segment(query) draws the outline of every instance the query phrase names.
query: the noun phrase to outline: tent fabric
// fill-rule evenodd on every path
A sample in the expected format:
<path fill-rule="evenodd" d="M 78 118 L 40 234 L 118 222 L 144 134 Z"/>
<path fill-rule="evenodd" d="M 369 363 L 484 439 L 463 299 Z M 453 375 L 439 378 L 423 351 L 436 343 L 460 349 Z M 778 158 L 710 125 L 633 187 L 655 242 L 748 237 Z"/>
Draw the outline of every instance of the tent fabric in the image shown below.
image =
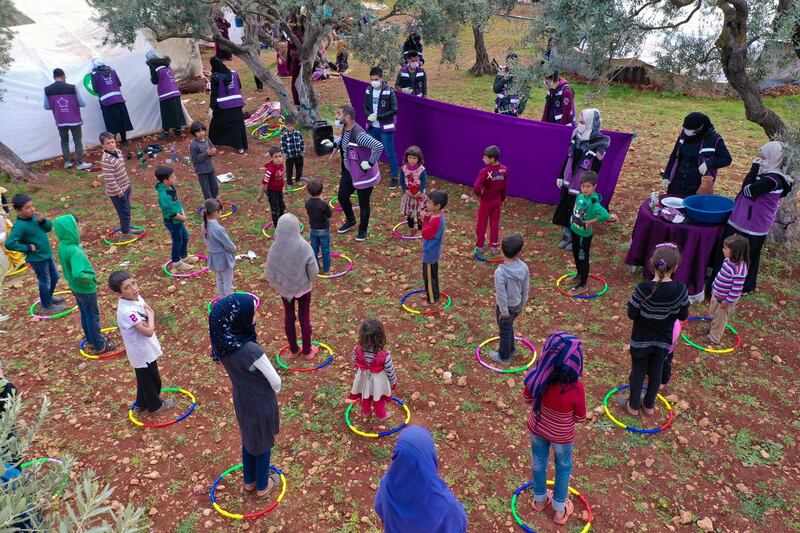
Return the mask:
<path fill-rule="evenodd" d="M 573 128 L 566 126 L 501 115 L 397 92 L 398 112 L 394 146 L 399 160 L 410 145 L 417 145 L 422 149 L 428 174 L 471 187 L 483 165 L 482 158 L 483 150 L 489 145 L 497 145 L 501 153 L 500 161 L 509 168 L 509 195 L 547 204 L 558 204 L 559 192 L 556 182 L 567 154 Z M 611 139 L 611 144 L 606 154 L 599 174 L 597 190 L 606 206 L 610 203 L 621 170 L 633 137 L 630 133 L 603 130 Z M 367 86 L 365 82 L 344 76 L 343 80 L 359 124 L 364 126 L 363 100 Z"/>

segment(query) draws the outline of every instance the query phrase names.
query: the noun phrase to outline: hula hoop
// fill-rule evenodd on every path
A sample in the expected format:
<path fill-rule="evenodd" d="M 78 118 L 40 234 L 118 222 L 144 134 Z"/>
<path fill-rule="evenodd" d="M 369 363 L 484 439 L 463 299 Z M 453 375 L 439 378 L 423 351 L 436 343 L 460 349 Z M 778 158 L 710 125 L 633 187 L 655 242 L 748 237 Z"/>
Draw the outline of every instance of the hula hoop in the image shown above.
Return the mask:
<path fill-rule="evenodd" d="M 400 226 L 408 223 L 405 221 L 401 221 L 392 228 L 392 235 L 400 239 L 405 240 L 413 240 L 422 238 L 421 234 L 414 236 L 408 236 L 404 235 L 397 230 Z"/>
<path fill-rule="evenodd" d="M 413 314 L 428 315 L 432 315 L 446 310 L 452 305 L 452 299 L 444 291 L 440 291 L 440 295 L 447 297 L 447 303 L 442 307 L 437 309 L 427 310 L 417 310 L 410 307 L 405 304 L 407 298 L 412 295 L 425 292 L 424 288 L 423 289 L 414 290 L 404 295 L 401 299 L 401 305 L 403 309 Z"/>
<path fill-rule="evenodd" d="M 59 464 L 64 464 L 60 459 L 47 457 L 41 457 L 43 458 L 38 458 L 27 462 L 20 465 L 19 468 L 21 470 L 28 468 L 35 465 L 44 463 L 49 462 Z"/>
<path fill-rule="evenodd" d="M 260 306 L 260 301 L 259 297 L 252 293 L 245 291 L 235 291 L 235 294 L 243 294 L 251 296 L 255 302 L 255 308 L 257 311 Z M 219 295 L 212 299 L 207 305 L 207 310 L 209 314 L 213 305 L 224 296 Z"/>
<path fill-rule="evenodd" d="M 406 414 L 405 420 L 399 425 L 394 428 L 378 433 L 370 433 L 364 432 L 353 426 L 350 420 L 350 412 L 355 404 L 349 404 L 345 412 L 345 420 L 349 429 L 358 435 L 369 438 L 380 438 L 389 436 L 402 430 L 410 423 L 411 417 L 411 412 L 407 405 L 398 398 L 392 395 L 391 399 L 405 410 Z"/>
<path fill-rule="evenodd" d="M 281 347 L 276 358 L 278 365 L 285 370 L 302 373 L 306 373 L 319 370 L 331 364 L 334 359 L 334 354 L 332 348 L 326 344 L 318 341 L 312 341 L 312 344 L 320 347 L 327 351 L 329 355 L 327 359 L 315 367 L 305 368 L 300 368 L 290 367 L 283 362 L 280 356 L 280 354 L 289 348 L 288 344 Z M 298 341 L 297 344 L 300 345 L 302 341 Z"/>
<path fill-rule="evenodd" d="M 649 429 L 641 429 L 626 425 L 614 417 L 611 413 L 608 407 L 608 402 L 609 398 L 619 391 L 627 389 L 631 386 L 627 385 L 621 385 L 609 391 L 605 396 L 603 402 L 603 408 L 605 413 L 610 420 L 618 426 L 634 433 L 647 434 L 653 434 L 658 433 L 669 427 L 673 420 L 673 411 L 672 407 L 666 398 L 664 398 L 661 394 L 657 394 L 657 398 L 663 402 L 667 409 L 668 416 L 666 422 L 657 428 Z M 643 387 L 643 391 L 647 389 L 647 387 Z"/>
<path fill-rule="evenodd" d="M 726 324 L 726 328 L 730 330 L 736 337 L 735 343 L 733 347 L 722 349 L 714 349 L 705 347 L 695 343 L 696 342 L 691 341 L 685 333 L 681 333 L 681 338 L 689 345 L 705 352 L 721 354 L 730 353 L 738 349 L 741 344 L 741 337 L 733 326 Z M 693 317 L 689 317 L 686 321 L 697 321 L 695 320 L 711 321 L 713 318 L 706 316 L 697 316 Z"/>
<path fill-rule="evenodd" d="M 155 424 L 149 424 L 141 422 L 135 417 L 134 412 L 136 405 L 136 401 L 133 402 L 129 408 L 128 413 L 128 417 L 133 424 L 143 428 L 163 428 L 180 422 L 192 414 L 196 406 L 196 397 L 190 392 L 178 387 L 166 387 L 161 389 L 161 392 L 178 392 L 187 396 L 192 402 L 188 410 L 174 420 Z"/>
<path fill-rule="evenodd" d="M 87 73 L 83 78 L 83 85 L 86 91 L 93 96 L 97 97 L 98 93 L 93 89 L 91 83 L 92 77 L 92 73 Z"/>
<path fill-rule="evenodd" d="M 220 514 L 228 518 L 240 520 L 251 519 L 265 515 L 273 510 L 281 502 L 285 495 L 287 488 L 287 483 L 284 473 L 276 466 L 270 464 L 270 469 L 279 475 L 282 486 L 281 490 L 275 502 L 265 509 L 254 513 L 244 514 L 231 513 L 222 509 L 216 500 L 216 489 L 218 485 L 226 476 L 235 471 L 244 467 L 241 463 L 224 471 L 213 483 L 210 492 L 210 501 L 214 509 Z"/>
<path fill-rule="evenodd" d="M 163 269 L 166 274 L 171 277 L 178 278 L 190 278 L 195 277 L 201 275 L 205 273 L 209 270 L 208 266 L 199 270 L 188 273 L 183 274 L 173 273 L 169 270 L 169 267 L 172 263 L 171 259 L 163 265 Z M 192 254 L 196 257 L 207 262 L 208 258 L 206 256 L 199 254 Z"/>
<path fill-rule="evenodd" d="M 30 268 L 28 264 L 24 263 L 18 267 L 13 272 L 9 272 L 6 277 L 9 277 L 17 275 L 29 269 Z"/>
<path fill-rule="evenodd" d="M 492 263 L 501 263 L 505 260 L 503 258 L 491 259 L 486 258 L 480 255 L 478 251 L 478 247 L 473 248 L 473 257 L 479 261 L 483 262 Z"/>
<path fill-rule="evenodd" d="M 84 338 L 80 344 L 79 350 L 81 354 L 85 357 L 90 359 L 101 360 L 113 357 L 121 354 L 126 351 L 124 344 L 116 351 L 109 353 L 101 355 L 96 355 L 90 354 L 84 351 L 84 348 L 88 340 L 89 339 Z M 118 326 L 109 326 L 111 327 L 102 328 L 100 333 L 105 333 L 113 331 L 118 330 Z"/>
<path fill-rule="evenodd" d="M 293 188 L 288 188 L 285 190 L 286 194 L 295 192 L 306 189 L 309 180 L 305 177 L 300 177 L 295 180 L 298 184 L 303 181 L 303 184 Z"/>
<path fill-rule="evenodd" d="M 563 294 L 569 297 L 579 299 L 591 299 L 599 297 L 603 295 L 607 292 L 609 287 L 607 281 L 598 275 L 594 274 L 589 274 L 590 277 L 603 283 L 604 285 L 600 292 L 588 295 L 587 294 L 573 295 L 561 288 L 561 282 L 568 277 L 577 275 L 577 272 L 571 272 L 560 277 L 556 282 L 557 289 Z"/>
<path fill-rule="evenodd" d="M 42 302 L 38 298 L 31 306 L 29 310 L 30 316 L 39 320 L 57 319 L 68 315 L 72 313 L 78 309 L 77 305 L 71 308 L 68 308 L 63 311 L 62 312 L 47 316 L 45 315 L 38 315 L 34 313 L 34 308 Z M 72 290 L 65 290 L 61 291 L 57 291 L 53 293 L 53 296 L 72 294 Z"/>
<path fill-rule="evenodd" d="M 267 228 L 272 227 L 273 223 L 271 221 L 267 223 L 262 227 L 262 233 L 265 237 L 269 239 L 273 239 L 273 236 L 269 234 L 266 232 Z M 300 233 L 304 232 L 305 225 L 301 221 L 300 228 Z"/>
<path fill-rule="evenodd" d="M 220 214 L 219 218 L 222 219 L 226 218 L 232 215 L 237 213 L 238 209 L 238 205 L 227 201 L 217 200 L 222 204 L 223 208 L 227 205 L 230 206 L 230 210 L 221 214 Z M 200 206 L 197 211 L 197 215 L 201 216 L 204 210 L 204 206 Z"/>
<path fill-rule="evenodd" d="M 329 201 L 328 203 L 330 207 L 334 210 L 338 212 L 343 212 L 343 208 L 339 205 L 338 196 L 336 197 L 332 197 Z M 353 209 L 359 209 L 360 205 L 353 205 Z"/>
<path fill-rule="evenodd" d="M 524 484 L 517 488 L 512 496 L 510 506 L 513 516 L 520 527 L 528 533 L 535 533 L 537 532 L 521 520 L 517 511 L 517 499 L 522 492 L 527 489 L 533 487 L 533 481 Z M 568 486 L 569 493 L 577 497 L 584 506 L 588 514 L 588 518 L 587 522 L 580 533 L 585 533 L 590 530 L 593 519 L 593 512 L 588 502 L 582 494 L 571 486 Z M 547 480 L 547 485 L 552 486 L 555 484 L 553 480 Z"/>
<path fill-rule="evenodd" d="M 106 233 L 102 239 L 105 244 L 116 246 L 124 246 L 135 242 L 144 237 L 147 233 L 146 229 L 142 226 L 131 226 L 132 229 L 136 229 L 141 231 L 141 233 L 133 238 L 125 241 L 116 242 L 108 240 L 108 238 L 121 231 L 121 228 L 113 229 Z"/>
<path fill-rule="evenodd" d="M 526 365 L 509 369 L 503 369 L 490 365 L 483 360 L 481 356 L 481 348 L 489 343 L 499 339 L 499 337 L 495 336 L 484 341 L 477 346 L 475 353 L 476 360 L 484 367 L 493 371 L 501 373 L 515 373 L 524 371 L 530 368 L 536 361 L 538 354 L 534 345 L 528 340 L 522 337 L 515 337 L 515 339 L 524 345 L 533 353 L 533 357 Z"/>
<path fill-rule="evenodd" d="M 342 254 L 334 252 L 330 253 L 331 258 L 342 258 L 348 261 L 348 265 L 346 269 L 340 272 L 332 274 L 318 274 L 317 277 L 331 279 L 343 276 L 350 272 L 353 268 L 353 260 L 346 256 Z"/>

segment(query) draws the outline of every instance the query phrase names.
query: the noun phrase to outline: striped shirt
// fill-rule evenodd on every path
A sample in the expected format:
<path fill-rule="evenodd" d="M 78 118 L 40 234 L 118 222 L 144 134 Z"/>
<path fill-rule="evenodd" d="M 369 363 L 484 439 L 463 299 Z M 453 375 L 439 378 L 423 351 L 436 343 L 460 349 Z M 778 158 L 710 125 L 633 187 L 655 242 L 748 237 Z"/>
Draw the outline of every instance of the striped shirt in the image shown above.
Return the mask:
<path fill-rule="evenodd" d="M 656 289 L 656 281 L 646 281 L 637 285 L 628 304 L 628 316 L 633 322 L 630 345 L 632 349 L 640 349 L 659 348 L 669 351 L 673 344 L 673 331 L 675 320 L 687 320 L 690 303 L 686 286 L 682 283 L 676 281 L 660 282 Z"/>
<path fill-rule="evenodd" d="M 365 132 L 360 132 L 356 137 L 355 141 L 359 146 L 369 148 L 372 152 L 368 162 L 373 165 L 376 164 L 381 155 L 383 148 L 382 143 Z M 340 142 L 340 147 L 343 152 L 347 149 L 349 143 L 352 130 L 343 131 Z"/>
<path fill-rule="evenodd" d="M 395 386 L 397 382 L 397 375 L 393 363 L 391 353 L 387 352 L 386 358 L 384 362 L 384 370 L 391 385 Z M 376 354 L 368 351 L 363 351 L 367 364 L 370 365 L 375 357 Z M 354 363 L 357 361 L 355 348 L 352 353 L 352 359 Z"/>
<path fill-rule="evenodd" d="M 748 273 L 748 269 L 747 264 L 743 261 L 737 266 L 726 257 L 713 283 L 712 289 L 714 298 L 720 302 L 735 303 L 741 297 L 744 283 Z"/>
<path fill-rule="evenodd" d="M 125 161 L 122 156 L 122 152 L 118 150 L 113 154 L 104 150 L 101 159 L 101 167 L 105 181 L 105 190 L 107 195 L 112 196 L 117 196 L 127 191 L 130 186 L 130 180 L 127 171 Z"/>
<path fill-rule="evenodd" d="M 541 408 L 538 413 L 531 410 L 527 424 L 529 432 L 552 443 L 563 444 L 571 443 L 575 436 L 575 424 L 586 420 L 586 404 L 584 384 L 580 380 L 576 383 L 570 384 L 554 384 L 547 387 L 542 397 Z M 523 387 L 523 399 L 530 404 L 533 400 L 527 387 Z"/>

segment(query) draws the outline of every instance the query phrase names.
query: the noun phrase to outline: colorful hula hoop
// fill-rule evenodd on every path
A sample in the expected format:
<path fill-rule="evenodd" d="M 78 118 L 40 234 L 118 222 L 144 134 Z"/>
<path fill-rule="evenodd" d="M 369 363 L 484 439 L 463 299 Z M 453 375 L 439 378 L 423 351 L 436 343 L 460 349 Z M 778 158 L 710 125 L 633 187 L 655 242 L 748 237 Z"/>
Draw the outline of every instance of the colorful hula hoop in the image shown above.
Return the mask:
<path fill-rule="evenodd" d="M 303 182 L 304 184 L 300 186 L 292 188 L 287 188 L 285 192 L 288 193 L 286 194 L 291 193 L 306 189 L 309 180 L 305 177 L 301 177 L 296 180 L 298 183 Z"/>
<path fill-rule="evenodd" d="M 287 489 L 287 483 L 284 473 L 276 466 L 270 464 L 270 469 L 279 475 L 282 486 L 281 490 L 275 502 L 265 509 L 256 513 L 243 514 L 231 513 L 222 509 L 216 500 L 216 489 L 218 485 L 227 475 L 244 467 L 241 463 L 224 471 L 213 483 L 210 492 L 210 501 L 214 509 L 220 514 L 228 518 L 240 520 L 253 519 L 267 514 L 273 510 L 280 503 L 284 497 Z"/>
<path fill-rule="evenodd" d="M 68 315 L 72 313 L 78 309 L 77 305 L 71 308 L 68 308 L 63 311 L 62 312 L 47 316 L 45 315 L 38 315 L 34 313 L 35 307 L 40 304 L 40 299 L 37 299 L 31 306 L 29 310 L 30 316 L 39 320 L 44 320 L 55 319 L 63 317 Z M 62 291 L 57 291 L 53 293 L 53 296 L 72 294 L 72 291 L 68 290 L 64 290 Z"/>
<path fill-rule="evenodd" d="M 190 392 L 178 387 L 166 387 L 161 389 L 161 392 L 178 392 L 187 396 L 192 402 L 188 410 L 174 420 L 155 424 L 149 424 L 141 422 L 135 417 L 134 412 L 136 405 L 136 401 L 133 402 L 129 408 L 128 413 L 128 417 L 134 425 L 144 428 L 163 428 L 180 422 L 192 414 L 196 407 L 196 397 Z"/>
<path fill-rule="evenodd" d="M 245 291 L 235 291 L 235 294 L 242 294 L 251 296 L 255 302 L 255 309 L 257 310 L 260 306 L 260 301 L 259 297 L 252 293 Z M 209 314 L 213 306 L 216 302 L 220 300 L 224 296 L 217 296 L 211 300 L 207 305 L 207 310 Z"/>
<path fill-rule="evenodd" d="M 512 496 L 510 506 L 513 516 L 520 527 L 528 533 L 537 533 L 535 530 L 522 521 L 517 512 L 517 499 L 522 492 L 527 489 L 533 487 L 533 482 L 527 482 L 516 489 Z M 584 506 L 588 514 L 588 519 L 580 533 L 586 533 L 590 530 L 593 519 L 593 512 L 588 502 L 582 494 L 569 485 L 568 489 L 569 493 L 577 497 Z M 554 480 L 547 480 L 547 486 L 554 486 Z"/>
<path fill-rule="evenodd" d="M 405 304 L 407 298 L 412 295 L 425 292 L 425 289 L 418 289 L 405 294 L 401 299 L 401 305 L 404 310 L 413 314 L 428 315 L 432 315 L 447 310 L 452 304 L 452 299 L 444 291 L 440 291 L 440 296 L 443 296 L 447 298 L 446 304 L 441 308 L 429 310 L 417 310 L 410 307 Z"/>
<path fill-rule="evenodd" d="M 348 265 L 346 269 L 340 272 L 332 274 L 318 274 L 317 276 L 321 278 L 325 278 L 330 279 L 337 278 L 345 275 L 350 272 L 353 268 L 353 261 L 348 257 L 342 254 L 334 252 L 330 253 L 331 258 L 342 258 L 348 261 Z"/>
<path fill-rule="evenodd" d="M 271 221 L 267 223 L 262 227 L 262 233 L 265 237 L 269 239 L 273 239 L 273 235 L 268 234 L 266 230 L 274 225 Z M 301 221 L 300 228 L 300 233 L 304 232 L 305 225 Z"/>
<path fill-rule="evenodd" d="M 398 398 L 392 395 L 391 399 L 405 410 L 406 416 L 405 420 L 399 425 L 394 428 L 378 433 L 370 433 L 364 432 L 353 426 L 350 420 L 350 413 L 354 405 L 353 403 L 349 404 L 345 412 L 345 420 L 349 429 L 358 435 L 369 438 L 380 438 L 389 436 L 402 430 L 411 422 L 411 412 L 407 405 Z"/>
<path fill-rule="evenodd" d="M 22 273 L 30 268 L 28 264 L 24 263 L 18 267 L 13 271 L 8 273 L 6 277 L 9 277 L 17 275 Z M 0 252 L 2 251 L 1 249 Z"/>
<path fill-rule="evenodd" d="M 223 207 L 223 209 L 225 205 L 230 206 L 229 211 L 225 212 L 223 211 L 218 218 L 222 219 L 226 218 L 232 215 L 237 213 L 238 209 L 238 205 L 231 202 L 219 200 Z M 204 210 L 204 206 L 200 206 L 197 211 L 197 215 L 201 216 Z"/>
<path fill-rule="evenodd" d="M 668 428 L 671 424 L 673 420 L 673 416 L 674 412 L 668 400 L 660 394 L 657 394 L 657 399 L 661 400 L 666 407 L 668 415 L 666 422 L 657 428 L 649 429 L 641 429 L 626 425 L 614 417 L 611 413 L 608 407 L 608 400 L 616 393 L 622 390 L 628 389 L 630 385 L 621 385 L 609 391 L 605 396 L 603 402 L 603 410 L 609 419 L 618 426 L 634 433 L 647 434 L 653 434 L 658 433 Z M 647 386 L 642 389 L 646 390 Z"/>
<path fill-rule="evenodd" d="M 132 229 L 136 229 L 141 231 L 141 233 L 133 238 L 125 241 L 116 242 L 108 240 L 108 238 L 121 231 L 121 228 L 113 229 L 106 233 L 102 239 L 104 243 L 114 246 L 124 246 L 135 242 L 145 237 L 147 233 L 146 229 L 142 226 L 131 226 Z"/>
<path fill-rule="evenodd" d="M 110 358 L 115 356 L 120 355 L 126 351 L 124 344 L 116 351 L 101 355 L 93 355 L 88 353 L 84 351 L 84 348 L 88 340 L 89 339 L 84 338 L 80 344 L 79 350 L 82 356 L 90 359 L 101 360 Z M 111 327 L 102 328 L 100 333 L 105 333 L 118 330 L 118 326 L 109 326 Z"/>
<path fill-rule="evenodd" d="M 183 274 L 173 273 L 169 269 L 169 267 L 172 263 L 171 259 L 163 265 L 163 269 L 166 274 L 171 277 L 178 278 L 190 278 L 199 276 L 205 273 L 209 270 L 208 266 L 199 270 Z M 200 254 L 192 254 L 196 257 L 207 262 L 209 259 L 205 256 Z"/>
<path fill-rule="evenodd" d="M 478 247 L 473 248 L 473 257 L 479 261 L 481 262 L 494 263 L 501 263 L 505 260 L 503 258 L 489 259 L 484 257 L 480 255 L 478 251 Z"/>
<path fill-rule="evenodd" d="M 339 205 L 338 196 L 331 198 L 328 203 L 330 207 L 334 210 L 338 212 L 343 212 L 343 208 Z M 359 209 L 359 205 L 353 205 L 353 209 Z"/>
<path fill-rule="evenodd" d="M 97 97 L 98 93 L 93 89 L 91 81 L 92 81 L 92 74 L 87 72 L 83 78 L 83 85 L 86 91 L 93 96 Z"/>
<path fill-rule="evenodd" d="M 283 345 L 279 350 L 276 360 L 279 366 L 284 369 L 287 370 L 300 373 L 307 373 L 316 371 L 326 367 L 332 363 L 334 359 L 334 353 L 331 347 L 319 341 L 312 341 L 312 343 L 327 351 L 329 355 L 327 359 L 315 367 L 303 368 L 290 367 L 283 362 L 280 355 L 289 348 L 289 345 Z M 297 344 L 301 346 L 302 341 L 298 341 Z"/>
<path fill-rule="evenodd" d="M 489 343 L 499 339 L 499 337 L 495 336 L 484 341 L 477 346 L 475 353 L 475 358 L 483 367 L 499 373 L 515 373 L 524 371 L 530 368 L 536 361 L 538 354 L 534 345 L 528 340 L 522 337 L 515 337 L 515 340 L 518 341 L 528 348 L 533 354 L 532 358 L 526 365 L 514 368 L 504 369 L 490 365 L 483 360 L 481 356 L 481 348 Z"/>
<path fill-rule="evenodd" d="M 422 238 L 421 234 L 414 236 L 408 236 L 404 235 L 397 230 L 400 226 L 408 223 L 405 221 L 401 221 L 392 228 L 392 235 L 399 239 L 406 240 L 413 240 Z"/>
<path fill-rule="evenodd" d="M 579 299 L 591 299 L 599 297 L 603 295 L 607 292 L 609 287 L 607 281 L 598 275 L 594 274 L 589 274 L 590 277 L 603 283 L 604 285 L 600 292 L 588 295 L 587 294 L 573 295 L 561 288 L 561 282 L 568 277 L 577 275 L 577 272 L 571 272 L 560 277 L 556 282 L 557 289 L 563 294 L 569 297 Z"/>
<path fill-rule="evenodd" d="M 714 349 L 702 346 L 690 340 L 685 333 L 681 333 L 681 338 L 689 345 L 703 351 L 710 353 L 723 354 L 730 353 L 738 349 L 742 341 L 741 337 L 733 326 L 726 324 L 726 328 L 730 330 L 735 336 L 735 342 L 733 347 L 722 349 Z M 712 321 L 712 318 L 707 316 L 696 316 L 687 318 L 687 321 L 694 321 L 699 320 L 708 321 Z"/>
<path fill-rule="evenodd" d="M 43 458 L 38 458 L 27 462 L 20 465 L 18 469 L 22 470 L 38 464 L 47 463 L 45 462 L 60 464 L 64 464 L 61 460 L 56 458 L 42 457 Z"/>

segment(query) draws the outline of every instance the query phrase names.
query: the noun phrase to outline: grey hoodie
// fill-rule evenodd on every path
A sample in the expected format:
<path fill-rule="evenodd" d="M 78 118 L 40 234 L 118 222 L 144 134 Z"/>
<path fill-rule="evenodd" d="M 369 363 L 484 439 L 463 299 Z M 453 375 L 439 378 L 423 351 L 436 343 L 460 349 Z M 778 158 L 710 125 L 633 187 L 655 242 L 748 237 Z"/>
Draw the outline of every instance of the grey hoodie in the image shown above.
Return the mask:
<path fill-rule="evenodd" d="M 527 302 L 529 287 L 529 270 L 526 264 L 519 259 L 509 263 L 503 263 L 495 270 L 494 277 L 496 293 L 496 302 L 501 314 L 509 314 L 509 308 L 516 308 L 524 306 Z"/>

